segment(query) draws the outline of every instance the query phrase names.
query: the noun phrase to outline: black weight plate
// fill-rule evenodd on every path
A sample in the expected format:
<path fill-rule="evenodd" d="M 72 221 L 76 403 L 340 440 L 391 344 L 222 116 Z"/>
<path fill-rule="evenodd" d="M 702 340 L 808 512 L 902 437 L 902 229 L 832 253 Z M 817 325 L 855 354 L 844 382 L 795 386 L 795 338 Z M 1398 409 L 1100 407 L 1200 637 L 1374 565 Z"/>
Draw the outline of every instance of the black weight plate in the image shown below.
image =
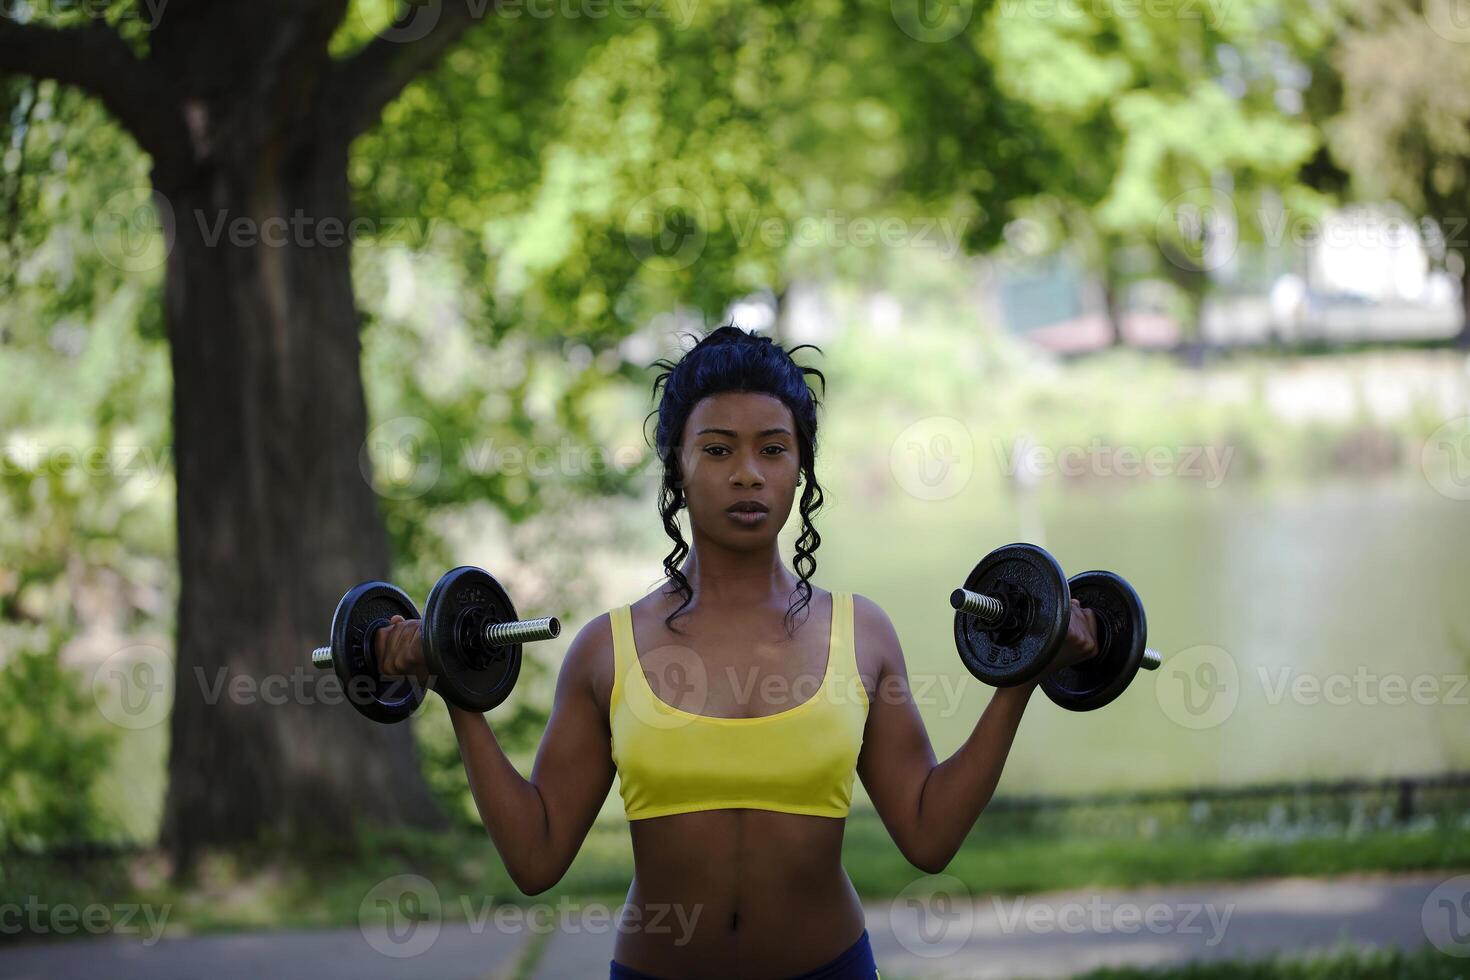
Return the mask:
<path fill-rule="evenodd" d="M 521 663 L 521 643 L 481 650 L 477 638 L 479 624 L 512 622 L 519 619 L 510 600 L 495 578 L 482 569 L 464 565 L 446 573 L 435 585 L 426 604 L 424 625 L 425 651 L 435 690 L 451 703 L 466 710 L 488 712 L 506 699 L 516 683 Z"/>
<path fill-rule="evenodd" d="M 1068 580 L 1072 595 L 1083 607 L 1096 611 L 1099 629 L 1099 649 L 1097 654 L 1080 663 L 1055 671 L 1043 681 L 1042 688 L 1055 704 L 1072 711 L 1088 711 L 1104 706 L 1118 697 L 1138 672 L 1145 651 L 1147 630 L 1143 606 L 1135 590 L 1121 577 L 1108 571 L 1087 571 Z"/>
<path fill-rule="evenodd" d="M 965 665 L 976 678 L 995 686 L 1015 686 L 1036 678 L 1052 660 L 1066 636 L 1070 614 L 1069 592 L 1063 569 L 1047 551 L 1033 544 L 1017 543 L 1001 547 L 987 554 L 974 568 L 963 585 L 967 590 L 996 597 L 1007 603 L 1008 621 L 998 629 L 986 629 L 977 618 L 956 609 L 954 620 L 955 644 Z"/>
<path fill-rule="evenodd" d="M 412 715 L 424 698 L 424 689 L 413 678 L 385 677 L 378 672 L 376 657 L 368 646 L 373 631 L 395 615 L 417 620 L 418 612 L 411 599 L 400 589 L 386 582 L 370 581 L 354 587 L 344 594 L 334 614 L 331 637 L 334 669 L 342 683 L 347 698 L 358 711 L 375 721 L 394 724 Z"/>

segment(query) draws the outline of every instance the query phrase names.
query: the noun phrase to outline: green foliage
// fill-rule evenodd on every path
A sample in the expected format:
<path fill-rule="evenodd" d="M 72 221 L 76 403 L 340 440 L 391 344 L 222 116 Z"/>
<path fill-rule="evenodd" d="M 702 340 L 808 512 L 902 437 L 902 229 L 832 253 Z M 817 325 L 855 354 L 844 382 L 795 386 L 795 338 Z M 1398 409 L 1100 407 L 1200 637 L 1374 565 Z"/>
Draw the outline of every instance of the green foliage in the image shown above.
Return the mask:
<path fill-rule="evenodd" d="M 1431 831 L 1378 831 L 1303 839 L 1235 839 L 1222 836 L 1182 834 L 1156 837 L 1011 832 L 992 828 L 989 816 L 983 816 L 944 872 L 962 881 L 973 894 L 1021 894 L 1060 889 L 1128 887 L 1210 881 L 1247 880 L 1297 875 L 1322 877 L 1368 871 L 1449 869 L 1470 865 L 1470 844 L 1463 831 L 1453 826 Z M 859 894 L 872 898 L 896 894 L 921 875 L 901 854 L 876 816 L 865 809 L 850 816 L 844 838 L 844 864 Z"/>
<path fill-rule="evenodd" d="M 1012 199 L 1007 212 L 1032 222 L 1026 253 L 1071 246 L 1112 286 L 1152 276 L 1170 279 L 1185 296 L 1184 324 L 1194 329 L 1201 296 L 1211 287 L 1207 273 L 1224 261 L 1206 243 L 1227 216 L 1240 240 L 1261 242 L 1277 206 L 1315 211 L 1321 203 L 1295 180 L 1321 140 L 1314 123 L 1291 104 L 1311 78 L 1306 69 L 1328 42 L 1342 6 L 1338 1 L 1308 5 L 1253 1 L 1188 9 L 1165 6 L 1060 5 L 1048 17 L 1027 16 L 1024 4 L 998 4 L 986 23 L 982 48 L 994 62 L 1000 87 L 1046 121 L 1037 133 L 1051 166 L 1038 193 Z"/>
<path fill-rule="evenodd" d="M 108 836 L 111 829 L 98 806 L 92 787 L 109 764 L 116 731 L 102 724 L 90 699 L 80 690 L 75 673 L 58 664 L 56 640 L 44 649 L 15 651 L 0 669 L 0 740 L 0 848 L 30 848 L 86 842 Z"/>
<path fill-rule="evenodd" d="M 450 922 L 481 907 L 524 902 L 484 832 L 373 831 L 366 833 L 349 854 L 265 849 L 204 857 L 197 882 L 185 885 L 170 884 L 155 854 L 100 859 L 78 864 L 22 854 L 8 858 L 0 878 L 0 904 L 34 895 L 51 902 L 132 901 L 170 907 L 169 924 L 197 933 L 260 928 L 320 928 L 357 925 L 363 896 L 385 878 L 410 870 L 431 880 L 442 896 L 473 896 L 472 904 L 444 901 L 443 913 Z M 1382 834 L 1327 841 L 1300 860 L 1296 847 L 1244 847 L 1212 838 L 1152 841 L 975 833 L 946 872 L 962 880 L 972 895 L 1030 893 L 1057 889 L 1114 887 L 1362 871 L 1463 868 L 1468 860 L 1464 834 Z M 536 902 L 557 902 L 562 896 L 613 903 L 624 901 L 633 871 L 631 846 L 624 820 L 596 821 L 565 878 Z M 899 856 L 877 815 L 861 808 L 849 817 L 843 862 L 861 897 L 872 902 L 890 898 L 924 875 Z M 1421 976 L 1378 972 L 1365 977 Z M 1292 978 L 1338 975 L 1287 973 Z M 1208 978 L 1238 975 L 1227 972 L 1201 975 Z"/>
<path fill-rule="evenodd" d="M 0 88 L 15 150 L 4 156 L 2 185 L 12 199 L 0 238 L 3 300 L 0 304 L 0 648 L 9 654 L 0 671 L 0 842 L 8 846 L 46 846 L 114 835 L 117 815 L 99 793 L 98 780 L 113 762 L 118 730 L 102 723 L 95 703 L 77 688 L 77 672 L 61 664 L 58 651 L 91 628 L 161 632 L 172 622 L 173 556 L 172 461 L 169 444 L 167 351 L 158 339 L 157 275 L 128 273 L 107 261 L 97 242 L 95 220 L 112 197 L 146 185 L 146 162 L 94 101 L 49 83 L 35 86 L 8 79 Z"/>
<path fill-rule="evenodd" d="M 146 186 L 146 162 L 95 102 L 47 82 L 35 87 L 9 82 L 4 90 L 11 118 L 25 120 L 19 141 L 25 152 L 5 156 L 14 219 L 3 241 L 11 276 L 0 311 L 0 566 L 16 572 L 0 578 L 0 631 L 15 623 L 45 623 L 71 631 L 77 590 L 104 570 L 122 576 L 149 615 L 161 612 L 146 591 L 167 584 L 166 558 L 172 558 L 172 455 L 169 443 L 167 350 L 156 336 L 158 274 L 129 274 L 106 260 L 97 238 L 97 218 L 109 200 Z"/>
<path fill-rule="evenodd" d="M 1443 237 L 1428 236 L 1427 248 L 1441 264 L 1449 253 L 1458 253 L 1462 271 L 1470 254 L 1470 245 L 1464 233 L 1464 206 L 1470 191 L 1470 103 L 1463 95 L 1470 87 L 1470 64 L 1465 57 L 1465 25 L 1453 18 L 1451 5 L 1431 2 L 1420 5 L 1399 0 L 1374 0 L 1360 5 L 1331 52 L 1341 88 L 1341 112 L 1323 123 L 1334 154 L 1351 172 L 1357 193 L 1369 198 L 1392 197 L 1414 213 L 1441 222 Z"/>
<path fill-rule="evenodd" d="M 858 5 L 826 0 L 761 5 L 719 0 L 698 4 L 650 3 L 630 16 L 498 16 L 477 26 L 354 144 L 347 167 L 356 209 L 382 230 L 357 242 L 353 273 L 364 324 L 363 364 L 384 513 L 399 581 L 419 598 L 447 564 L 517 559 L 552 571 L 535 607 L 550 613 L 579 607 L 592 587 L 571 575 L 593 532 L 553 533 L 579 505 L 636 491 L 639 470 L 554 465 L 548 472 L 497 461 L 496 450 L 617 450 L 633 445 L 625 396 L 648 380 L 622 341 L 671 310 L 710 322 L 735 299 L 761 289 L 780 295 L 793 281 L 836 280 L 855 299 L 872 283 L 903 281 L 909 270 L 883 249 L 797 239 L 801 220 L 827 215 L 959 220 L 971 249 L 993 245 L 1006 218 L 1025 213 L 1095 249 L 1098 263 L 1156 233 L 1155 217 L 1183 191 L 1225 181 L 1243 213 L 1280 185 L 1288 208 L 1317 200 L 1286 178 L 1318 147 L 1309 121 L 1279 106 L 1277 69 L 1321 61 L 1334 5 L 1209 4 L 1200 17 L 1059 5 L 1056 17 L 1026 18 L 1017 4 L 974 4 L 972 23 L 948 39 L 919 40 L 897 4 Z M 119 263 L 107 220 L 147 200 L 149 161 L 94 100 L 54 84 L 0 79 L 5 152 L 0 155 L 0 427 L 6 450 L 0 480 L 0 571 L 0 618 L 0 638 L 14 648 L 44 630 L 78 633 L 77 600 L 100 580 L 123 582 L 123 630 L 171 628 L 174 557 L 168 366 L 162 321 L 162 265 Z M 1025 424 L 1045 443 L 1086 441 L 1102 420 L 1114 440 L 1232 445 L 1255 461 L 1321 461 L 1262 411 L 1179 402 L 1179 379 L 1159 364 L 1101 362 L 1060 386 L 1053 375 L 1025 373 L 1027 353 L 986 340 L 973 372 L 932 376 L 910 371 L 872 388 L 912 396 L 985 392 L 975 407 L 1001 433 Z M 467 801 L 458 754 L 440 711 L 417 721 L 429 781 L 459 814 Z M 404 419 L 415 436 L 429 434 L 434 478 L 406 492 L 383 475 L 400 461 Z M 393 5 L 358 0 L 332 41 L 339 58 L 368 42 Z M 58 467 L 65 450 L 107 456 L 146 449 L 158 469 Z M 544 708 L 521 701 L 495 725 L 521 751 L 544 723 Z M 955 336 L 905 327 L 904 341 L 946 364 Z M 884 345 L 852 345 L 848 364 L 899 371 Z M 106 14 L 142 50 L 149 40 L 116 0 Z M 934 321 L 963 310 L 967 333 L 983 326 L 969 294 L 962 305 L 924 311 Z M 75 23 L 83 15 L 60 8 L 52 23 Z M 545 671 L 529 661 L 528 685 Z"/>
<path fill-rule="evenodd" d="M 413 720 L 416 745 L 425 779 L 446 814 L 463 827 L 483 827 L 468 784 L 458 743 L 447 711 L 431 697 L 430 702 Z M 513 710 L 506 712 L 498 710 L 491 718 L 492 726 L 501 748 L 512 756 L 534 752 L 549 716 L 546 706 L 518 696 Z"/>
<path fill-rule="evenodd" d="M 472 30 L 438 68 L 415 83 L 386 111 L 383 124 L 356 143 L 350 173 L 364 213 L 382 217 L 416 215 L 438 222 L 480 306 L 474 321 L 491 341 L 514 329 L 605 346 L 676 306 L 713 319 L 740 295 L 767 288 L 779 293 L 795 275 L 868 272 L 883 260 L 881 248 L 840 247 L 841 230 L 804 241 L 802 221 L 832 215 L 839 221 L 884 216 L 962 219 L 975 244 L 998 233 L 987 213 L 1009 197 L 1036 190 L 1033 162 L 1038 121 L 998 88 L 970 30 L 942 43 L 923 43 L 901 29 L 890 7 L 843 4 L 828 0 L 782 5 L 721 1 L 694 5 L 650 4 L 628 16 L 558 18 L 553 31 L 540 17 L 498 18 L 494 30 Z M 356 27 L 336 40 L 344 53 L 362 32 Z"/>
<path fill-rule="evenodd" d="M 1346 945 L 1329 953 L 1309 956 L 1287 955 L 1255 960 L 1189 964 L 1184 966 L 1153 968 L 1106 968 L 1079 975 L 1073 980 L 1461 980 L 1465 975 L 1464 962 L 1427 946 L 1410 951 L 1393 948 L 1365 949 Z"/>

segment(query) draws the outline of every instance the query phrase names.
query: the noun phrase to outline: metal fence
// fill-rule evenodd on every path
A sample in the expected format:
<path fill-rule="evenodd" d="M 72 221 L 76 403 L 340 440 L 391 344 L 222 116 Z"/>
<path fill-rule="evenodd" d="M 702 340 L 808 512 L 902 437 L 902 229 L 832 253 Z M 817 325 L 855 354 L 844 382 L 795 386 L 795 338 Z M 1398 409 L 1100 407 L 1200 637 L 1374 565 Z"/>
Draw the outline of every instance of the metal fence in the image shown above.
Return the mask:
<path fill-rule="evenodd" d="M 1291 782 L 1062 796 L 1002 796 L 994 798 L 983 813 L 976 831 L 1026 834 L 1149 837 L 1167 834 L 1206 834 L 1283 839 L 1383 830 L 1430 830 L 1438 828 L 1470 829 L 1470 771 L 1376 779 Z M 146 845 L 111 842 L 84 842 L 46 848 L 44 856 L 61 860 L 87 861 L 140 853 L 149 849 Z M 856 819 L 879 819 L 870 808 L 854 809 Z"/>
<path fill-rule="evenodd" d="M 1222 833 L 1240 836 L 1303 836 L 1385 829 L 1432 829 L 1438 827 L 1470 827 L 1470 771 L 1375 779 L 1293 782 L 1138 791 L 1071 796 L 1004 796 L 993 799 L 982 818 L 991 828 L 1044 833 L 1086 832 L 1152 835 L 1171 832 Z"/>
<path fill-rule="evenodd" d="M 1150 837 L 1173 835 L 1203 835 L 1284 840 L 1315 836 L 1338 836 L 1383 830 L 1470 829 L 1470 773 L 1441 773 L 1432 775 L 1274 783 L 1049 796 L 996 796 L 981 815 L 975 833 L 1014 833 L 1018 835 Z M 879 818 L 868 807 L 857 818 Z"/>

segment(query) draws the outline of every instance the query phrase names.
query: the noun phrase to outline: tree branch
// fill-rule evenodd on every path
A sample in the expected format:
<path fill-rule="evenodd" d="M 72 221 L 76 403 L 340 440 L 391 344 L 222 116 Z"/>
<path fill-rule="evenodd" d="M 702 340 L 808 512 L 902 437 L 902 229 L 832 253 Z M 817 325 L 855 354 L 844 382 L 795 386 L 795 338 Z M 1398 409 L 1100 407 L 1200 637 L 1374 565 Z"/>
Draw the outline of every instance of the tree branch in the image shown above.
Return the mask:
<path fill-rule="evenodd" d="M 342 120 L 350 140 L 375 123 L 384 109 L 415 77 L 432 67 L 475 21 L 495 14 L 496 0 L 428 0 L 427 4 L 412 4 L 396 22 L 350 57 L 336 62 L 330 79 L 331 104 Z"/>
<path fill-rule="evenodd" d="M 151 65 L 137 58 L 123 40 L 110 27 L 96 22 L 77 27 L 59 28 L 20 22 L 0 15 L 0 73 L 17 73 L 72 85 L 98 98 L 149 154 L 158 159 L 186 135 L 173 91 Z"/>

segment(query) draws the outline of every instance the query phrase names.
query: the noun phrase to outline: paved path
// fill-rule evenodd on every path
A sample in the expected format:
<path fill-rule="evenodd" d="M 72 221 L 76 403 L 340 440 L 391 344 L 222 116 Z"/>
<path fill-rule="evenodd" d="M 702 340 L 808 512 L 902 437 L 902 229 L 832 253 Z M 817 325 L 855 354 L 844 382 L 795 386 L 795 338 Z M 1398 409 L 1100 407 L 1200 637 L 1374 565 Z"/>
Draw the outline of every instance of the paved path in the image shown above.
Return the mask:
<path fill-rule="evenodd" d="M 1097 966 L 1158 965 L 1324 949 L 1339 942 L 1416 948 L 1430 941 L 1446 943 L 1452 929 L 1470 932 L 1470 921 L 1461 921 L 1470 878 L 1435 872 L 1421 875 L 1278 880 L 1232 885 L 1061 892 L 1017 898 L 969 898 L 944 875 L 923 882 L 941 887 L 931 894 L 911 895 L 867 906 L 868 929 L 884 980 L 1062 978 Z M 367 935 L 357 929 L 164 939 L 153 944 L 108 938 L 0 945 L 0 979 L 61 980 L 100 977 L 110 980 L 243 980 L 261 977 L 360 980 L 428 976 L 458 980 L 496 980 L 509 975 L 533 939 L 545 939 L 548 921 L 560 926 L 540 952 L 532 980 L 606 977 L 614 937 L 609 921 L 592 908 L 547 903 L 540 917 L 431 926 L 404 936 Z"/>
<path fill-rule="evenodd" d="M 276 931 L 244 934 L 165 939 L 150 945 L 134 940 L 87 938 L 0 948 L 0 979 L 9 980 L 256 980 L 298 978 L 313 980 L 381 980 L 430 977 L 446 980 L 485 980 L 509 974 L 526 937 L 498 933 L 492 928 L 475 931 L 463 924 L 444 924 L 426 950 L 419 952 L 408 942 L 394 952 L 413 951 L 413 956 L 385 955 L 368 942 L 358 928 L 301 932 Z"/>
<path fill-rule="evenodd" d="M 1426 935 L 1423 912 L 1431 892 L 1451 875 L 1408 878 L 1315 880 L 1291 879 L 1202 889 L 1192 886 L 1136 890 L 1055 893 L 1019 899 L 983 899 L 974 903 L 968 931 L 963 916 L 951 916 L 950 934 L 935 926 L 938 916 L 901 911 L 868 917 L 876 958 L 886 980 L 916 978 L 1063 978 L 1102 966 L 1150 966 L 1323 950 L 1339 942 L 1419 948 L 1432 940 L 1445 941 L 1450 923 L 1435 924 L 1433 937 Z"/>

